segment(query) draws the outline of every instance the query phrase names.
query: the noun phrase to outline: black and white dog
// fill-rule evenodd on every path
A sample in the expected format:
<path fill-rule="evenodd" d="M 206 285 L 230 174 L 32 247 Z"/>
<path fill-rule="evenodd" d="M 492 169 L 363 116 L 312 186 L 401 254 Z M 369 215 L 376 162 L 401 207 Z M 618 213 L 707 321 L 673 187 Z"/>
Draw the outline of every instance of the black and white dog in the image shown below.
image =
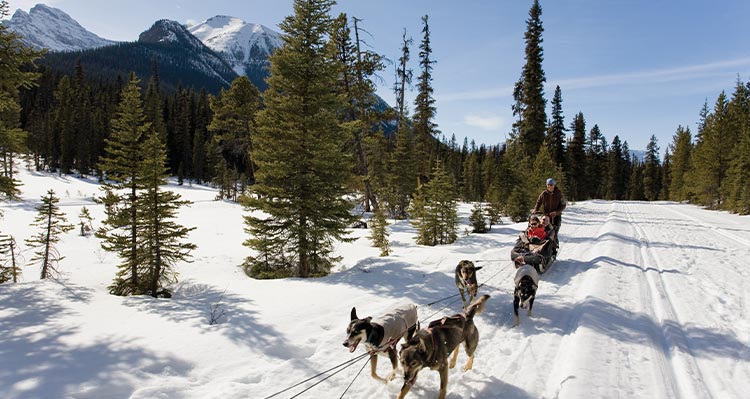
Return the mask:
<path fill-rule="evenodd" d="M 530 317 L 533 306 L 539 281 L 539 276 L 536 270 L 532 265 L 525 264 L 523 265 L 517 265 L 517 271 L 514 279 L 515 283 L 514 298 L 513 302 L 515 326 L 519 325 L 520 321 L 518 311 L 519 307 L 524 309 L 528 308 L 528 314 Z"/>
<path fill-rule="evenodd" d="M 343 346 L 348 347 L 350 352 L 354 352 L 360 342 L 364 343 L 366 350 L 370 354 L 371 376 L 375 379 L 386 383 L 395 377 L 395 372 L 398 366 L 398 357 L 396 349 L 396 345 L 402 337 L 408 341 L 419 327 L 418 324 L 417 307 L 413 304 L 398 306 L 375 320 L 370 317 L 360 319 L 356 313 L 356 308 L 351 308 L 351 320 L 347 328 L 347 339 L 343 342 Z M 379 377 L 376 372 L 378 355 L 389 357 L 393 370 L 386 378 Z"/>
<path fill-rule="evenodd" d="M 477 295 L 478 287 L 476 272 L 483 267 L 476 267 L 473 262 L 467 260 L 463 260 L 456 266 L 455 273 L 455 283 L 460 293 L 464 308 L 474 301 L 474 299 Z M 465 291 L 468 292 L 469 298 L 467 302 L 465 295 Z"/>

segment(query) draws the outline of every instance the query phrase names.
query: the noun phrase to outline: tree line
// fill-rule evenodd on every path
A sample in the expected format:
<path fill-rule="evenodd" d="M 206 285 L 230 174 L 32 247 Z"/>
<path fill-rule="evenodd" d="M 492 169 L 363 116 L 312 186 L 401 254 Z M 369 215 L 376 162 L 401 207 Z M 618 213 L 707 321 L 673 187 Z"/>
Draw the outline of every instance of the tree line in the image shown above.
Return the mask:
<path fill-rule="evenodd" d="M 111 291 L 122 294 L 163 292 L 155 281 L 169 282 L 172 276 L 160 266 L 141 267 L 135 259 L 158 259 L 158 253 L 135 256 L 139 240 L 147 236 L 139 223 L 140 195 L 179 207 L 180 199 L 148 194 L 167 174 L 177 176 L 180 183 L 208 183 L 218 188 L 218 198 L 239 201 L 246 209 L 247 246 L 254 251 L 242 265 L 252 278 L 326 275 L 337 260 L 333 255 L 333 243 L 348 240 L 347 229 L 355 218 L 352 192 L 364 211 L 375 212 L 372 240 L 388 254 L 386 218 L 411 219 L 417 229 L 417 242 L 426 245 L 448 244 L 457 238 L 456 200 L 477 203 L 471 219 L 476 232 L 486 231 L 483 220 L 493 224 L 504 214 L 517 221 L 525 219 L 544 179 L 554 176 L 570 201 L 598 198 L 617 200 L 684 200 L 747 214 L 748 134 L 748 85 L 739 81 L 730 100 L 722 93 L 712 110 L 705 104 L 695 138 L 688 128 L 679 127 L 662 159 L 657 139 L 652 135 L 643 161 L 632 156 L 627 142 L 615 135 L 610 142 L 595 123 L 589 130 L 583 112 L 577 112 L 566 127 L 561 87 L 555 89 L 548 118 L 544 88 L 541 7 L 536 0 L 530 9 L 525 36 L 525 62 L 513 93 L 514 122 L 508 142 L 489 146 L 465 139 L 459 146 L 454 133 L 448 140 L 435 123 L 436 109 L 432 86 L 433 57 L 428 16 L 423 16 L 417 55 L 417 74 L 411 69 L 414 41 L 404 29 L 395 70 L 395 106 L 386 110 L 376 108 L 374 77 L 386 69 L 383 56 L 363 46 L 361 20 L 343 14 L 332 17 L 330 0 L 296 0 L 293 13 L 281 23 L 284 45 L 271 56 L 267 90 L 261 93 L 247 77 L 239 77 L 217 94 L 181 87 L 170 93 L 160 89 L 158 63 L 154 61 L 147 85 L 134 76 L 112 80 L 89 78 L 79 63 L 71 76 L 43 67 L 34 77 L 37 85 L 17 84 L 12 88 L 15 122 L 2 126 L 3 193 L 9 198 L 18 192 L 11 172 L 21 155 L 27 154 L 31 168 L 96 176 L 113 187 L 104 198 L 109 220 L 99 232 L 109 249 L 120 254 L 123 263 Z M 121 167 L 149 164 L 154 177 L 161 158 L 166 169 L 146 187 L 139 170 L 119 178 L 112 146 L 127 129 L 143 130 L 129 145 L 137 161 Z M 188 230 L 175 224 L 173 240 L 182 240 Z M 413 85 L 417 93 L 413 106 L 404 100 Z M 189 244 L 174 256 L 174 260 L 187 259 Z M 174 208 L 164 210 L 165 221 L 174 217 Z M 387 134 L 382 128 L 390 122 L 396 128 Z M 10 142 L 11 130 L 23 138 Z M 729 152 L 723 143 L 736 143 Z"/>

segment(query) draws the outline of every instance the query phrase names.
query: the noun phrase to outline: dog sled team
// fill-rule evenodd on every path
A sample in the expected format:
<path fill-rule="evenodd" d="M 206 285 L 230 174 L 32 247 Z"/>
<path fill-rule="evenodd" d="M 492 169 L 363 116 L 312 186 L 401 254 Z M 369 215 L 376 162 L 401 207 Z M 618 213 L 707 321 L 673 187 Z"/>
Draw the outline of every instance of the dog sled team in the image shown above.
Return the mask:
<path fill-rule="evenodd" d="M 440 379 L 439 399 L 445 399 L 447 392 L 448 370 L 454 368 L 461 343 L 469 359 L 462 370 L 469 371 L 472 367 L 480 335 L 472 319 L 482 311 L 490 296 L 485 294 L 477 298 L 479 287 L 476 272 L 481 269 L 468 260 L 461 260 L 455 270 L 455 283 L 462 300 L 464 312 L 432 321 L 425 327 L 420 329 L 416 305 L 408 304 L 397 307 L 376 319 L 369 316 L 361 319 L 357 314 L 356 308 L 352 308 L 344 346 L 352 353 L 361 343 L 370 356 L 371 375 L 374 379 L 387 383 L 395 378 L 399 362 L 403 371 L 404 381 L 396 399 L 403 399 L 415 383 L 418 373 L 425 368 L 438 371 Z M 514 327 L 520 323 L 518 312 L 519 307 L 531 313 L 539 281 L 539 274 L 544 273 L 556 258 L 559 245 L 558 234 L 561 223 L 561 214 L 567 205 L 554 179 L 546 180 L 546 188 L 539 196 L 529 218 L 527 228 L 521 232 L 511 252 L 511 258 L 516 268 L 513 299 Z M 393 370 L 384 379 L 376 373 L 378 356 L 388 356 Z M 403 338 L 403 342 L 397 354 L 397 345 Z"/>

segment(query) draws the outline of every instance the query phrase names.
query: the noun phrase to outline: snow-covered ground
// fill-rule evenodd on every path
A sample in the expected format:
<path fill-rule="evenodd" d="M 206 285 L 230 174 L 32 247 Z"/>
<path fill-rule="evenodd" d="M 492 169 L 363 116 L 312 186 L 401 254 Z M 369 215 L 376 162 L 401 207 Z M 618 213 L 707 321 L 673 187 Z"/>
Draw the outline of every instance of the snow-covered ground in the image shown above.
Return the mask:
<path fill-rule="evenodd" d="M 395 398 L 403 381 L 400 374 L 387 386 L 370 378 L 367 357 L 301 384 L 307 379 L 364 354 L 361 345 L 354 354 L 342 346 L 351 308 L 356 305 L 359 316 L 380 314 L 396 303 L 415 302 L 422 323 L 461 311 L 460 300 L 455 297 L 428 307 L 431 302 L 457 293 L 452 274 L 458 261 L 469 258 L 485 268 L 478 272 L 482 292 L 492 295 L 484 312 L 474 318 L 481 336 L 473 370 L 464 373 L 459 366 L 449 372 L 448 398 L 743 398 L 750 389 L 750 219 L 682 204 L 592 201 L 570 204 L 564 214 L 559 260 L 542 277 L 532 318 L 522 312 L 520 327 L 512 327 L 513 268 L 508 255 L 521 224 L 496 225 L 488 235 L 462 235 L 454 246 L 426 247 L 415 245 L 413 228 L 403 221 L 390 226 L 393 256 L 383 258 L 370 246 L 366 230 L 352 231 L 359 240 L 338 247 L 343 263 L 326 278 L 261 281 L 247 278 L 238 266 L 250 250 L 245 248 L 241 206 L 214 200 L 215 190 L 200 186 L 169 187 L 195 203 L 181 212 L 180 223 L 197 227 L 190 238 L 198 245 L 193 263 L 179 265 L 180 280 L 172 299 L 111 296 L 106 289 L 114 276 L 118 259 L 100 249 L 98 238 L 77 236 L 77 229 L 65 235 L 59 247 L 64 275 L 60 281 L 40 281 L 38 265 L 24 266 L 22 283 L 0 285 L 0 395 L 4 398 L 262 398 L 292 398 Z M 30 225 L 41 196 L 50 188 L 55 190 L 70 221 L 76 223 L 82 205 L 91 209 L 95 228 L 103 218 L 103 209 L 91 201 L 100 192 L 95 182 L 70 177 L 22 172 L 24 202 L 0 203 L 5 214 L 0 229 L 21 242 L 35 231 Z M 436 398 L 440 379 L 436 371 L 423 370 L 407 398 Z M 225 312 L 218 325 L 209 325 L 212 303 Z M 381 376 L 388 373 L 390 364 L 383 357 L 377 366 Z M 464 231 L 471 206 L 461 205 Z M 462 350 L 459 365 L 467 360 Z"/>

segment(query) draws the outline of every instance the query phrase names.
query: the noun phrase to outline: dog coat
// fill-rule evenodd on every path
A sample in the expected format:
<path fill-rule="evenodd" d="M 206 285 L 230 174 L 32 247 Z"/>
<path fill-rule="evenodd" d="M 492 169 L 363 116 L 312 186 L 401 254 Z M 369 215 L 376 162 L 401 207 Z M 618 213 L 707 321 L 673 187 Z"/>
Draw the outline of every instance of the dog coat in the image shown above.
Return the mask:
<path fill-rule="evenodd" d="M 537 272 L 534 267 L 528 264 L 526 264 L 518 268 L 514 280 L 516 285 L 518 285 L 523 276 L 530 276 L 534 284 L 538 286 L 539 276 Z"/>
<path fill-rule="evenodd" d="M 416 305 L 412 304 L 407 304 L 396 307 L 372 322 L 384 327 L 384 338 L 382 343 L 387 343 L 390 339 L 395 344 L 407 331 L 411 327 L 416 325 L 418 318 Z"/>

